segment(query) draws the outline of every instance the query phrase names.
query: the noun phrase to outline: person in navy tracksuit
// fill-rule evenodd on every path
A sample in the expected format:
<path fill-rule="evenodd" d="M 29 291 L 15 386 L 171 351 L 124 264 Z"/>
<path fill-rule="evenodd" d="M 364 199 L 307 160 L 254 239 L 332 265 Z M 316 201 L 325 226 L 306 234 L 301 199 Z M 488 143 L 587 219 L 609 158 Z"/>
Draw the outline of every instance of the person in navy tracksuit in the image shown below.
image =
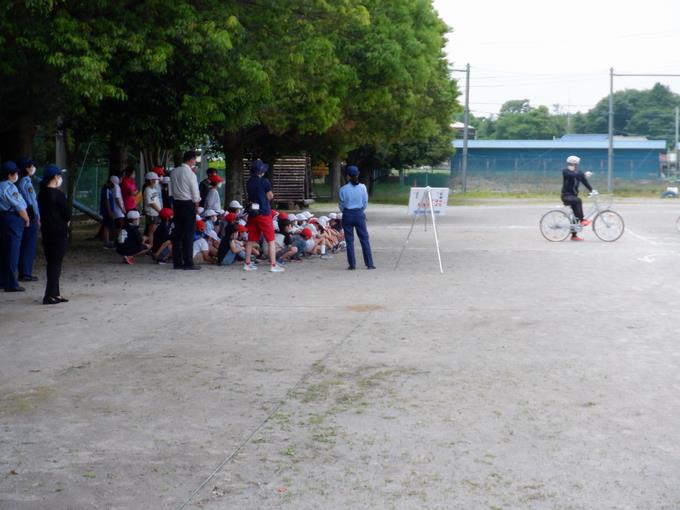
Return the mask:
<path fill-rule="evenodd" d="M 23 159 L 19 162 L 20 178 L 17 185 L 20 193 L 27 205 L 26 211 L 30 220 L 30 225 L 24 228 L 21 244 L 18 271 L 19 275 L 18 280 L 22 282 L 38 281 L 37 277 L 33 275 L 33 268 L 36 252 L 40 222 L 40 213 L 33 178 L 36 168 L 32 160 L 28 159 Z"/>
<path fill-rule="evenodd" d="M 354 250 L 354 230 L 356 230 L 362 248 L 363 258 L 367 269 L 376 269 L 374 265 L 366 222 L 365 210 L 368 204 L 368 193 L 365 185 L 359 182 L 359 169 L 355 166 L 347 166 L 346 171 L 349 182 L 340 188 L 339 205 L 343 215 L 343 227 L 346 245 L 349 271 L 357 268 Z"/>
<path fill-rule="evenodd" d="M 15 163 L 11 161 L 7 161 L 2 164 L 0 175 L 0 288 L 4 288 L 5 292 L 18 292 L 26 290 L 18 284 L 17 274 L 22 237 L 24 229 L 30 226 L 30 220 L 26 211 L 27 205 L 15 184 L 18 180 L 19 171 Z"/>
<path fill-rule="evenodd" d="M 61 294 L 60 287 L 60 279 L 63 261 L 66 251 L 68 240 L 69 223 L 71 219 L 71 212 L 68 207 L 66 195 L 59 189 L 63 182 L 62 171 L 56 164 L 49 164 L 44 172 L 40 190 L 38 194 L 38 200 L 42 214 L 41 223 L 42 243 L 46 261 L 46 286 L 43 304 L 50 305 L 68 302 Z"/>

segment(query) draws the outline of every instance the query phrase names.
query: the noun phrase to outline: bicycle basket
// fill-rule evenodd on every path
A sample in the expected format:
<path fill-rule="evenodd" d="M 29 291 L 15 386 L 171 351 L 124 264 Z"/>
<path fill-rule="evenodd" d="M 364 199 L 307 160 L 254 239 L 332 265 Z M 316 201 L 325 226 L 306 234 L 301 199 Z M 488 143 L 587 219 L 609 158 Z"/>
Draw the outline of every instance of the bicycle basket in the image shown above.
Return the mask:
<path fill-rule="evenodd" d="M 613 194 L 606 193 L 608 194 L 599 194 L 592 198 L 597 203 L 600 210 L 608 209 L 611 208 L 613 201 Z"/>

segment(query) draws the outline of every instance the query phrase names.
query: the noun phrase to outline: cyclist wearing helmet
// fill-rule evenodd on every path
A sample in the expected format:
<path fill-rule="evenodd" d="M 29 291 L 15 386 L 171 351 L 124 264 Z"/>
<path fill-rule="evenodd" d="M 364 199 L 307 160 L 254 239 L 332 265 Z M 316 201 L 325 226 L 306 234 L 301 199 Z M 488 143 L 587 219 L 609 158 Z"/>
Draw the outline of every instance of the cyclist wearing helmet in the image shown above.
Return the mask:
<path fill-rule="evenodd" d="M 566 160 L 567 166 L 563 171 L 563 184 L 561 192 L 561 198 L 563 203 L 571 207 L 577 220 L 584 226 L 589 226 L 592 222 L 584 218 L 582 201 L 578 196 L 579 184 L 583 184 L 591 193 L 597 193 L 592 187 L 588 181 L 586 175 L 577 169 L 580 162 L 580 158 L 574 155 L 570 155 Z M 576 232 L 572 232 L 572 240 L 577 241 L 583 240 L 577 236 Z"/>

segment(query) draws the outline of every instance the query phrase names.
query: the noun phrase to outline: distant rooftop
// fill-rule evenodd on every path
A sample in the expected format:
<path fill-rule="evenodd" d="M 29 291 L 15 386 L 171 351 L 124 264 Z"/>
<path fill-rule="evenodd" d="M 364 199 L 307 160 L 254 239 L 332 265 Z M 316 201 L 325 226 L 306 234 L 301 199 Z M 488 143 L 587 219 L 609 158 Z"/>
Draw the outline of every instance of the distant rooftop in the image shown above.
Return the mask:
<path fill-rule="evenodd" d="M 608 134 L 566 134 L 557 140 L 566 141 L 576 141 L 580 142 L 587 141 L 608 141 Z M 643 136 L 626 136 L 614 135 L 614 140 L 637 141 L 648 141 L 648 138 Z"/>
<path fill-rule="evenodd" d="M 554 140 L 468 140 L 468 147 L 472 149 L 540 149 L 544 150 L 555 149 L 608 149 L 608 134 L 570 134 Z M 636 137 L 614 136 L 614 149 L 640 149 L 665 151 L 667 147 L 666 140 L 649 140 L 645 137 Z M 454 148 L 463 148 L 463 140 L 454 140 Z"/>

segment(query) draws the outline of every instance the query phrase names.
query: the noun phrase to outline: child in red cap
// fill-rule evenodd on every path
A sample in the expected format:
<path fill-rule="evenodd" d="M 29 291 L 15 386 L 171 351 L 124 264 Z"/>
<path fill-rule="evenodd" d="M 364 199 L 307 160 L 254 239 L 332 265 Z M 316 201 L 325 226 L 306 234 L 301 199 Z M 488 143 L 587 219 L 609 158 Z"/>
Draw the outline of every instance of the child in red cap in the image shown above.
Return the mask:
<path fill-rule="evenodd" d="M 222 211 L 221 202 L 218 190 L 222 187 L 224 181 L 216 172 L 208 177 L 208 189 L 203 207 L 206 210 Z"/>
<path fill-rule="evenodd" d="M 155 231 L 154 234 L 152 249 L 153 258 L 160 264 L 165 264 L 172 255 L 172 233 L 174 226 L 172 222 L 173 216 L 173 211 L 169 208 L 164 208 L 159 212 L 160 222 Z"/>
<path fill-rule="evenodd" d="M 206 226 L 204 220 L 197 220 L 195 228 L 196 232 L 195 232 L 193 248 L 193 259 L 194 263 L 204 262 L 211 263 L 213 262 L 212 254 L 210 253 L 211 249 L 205 235 Z M 217 255 L 216 249 L 214 255 Z"/>

